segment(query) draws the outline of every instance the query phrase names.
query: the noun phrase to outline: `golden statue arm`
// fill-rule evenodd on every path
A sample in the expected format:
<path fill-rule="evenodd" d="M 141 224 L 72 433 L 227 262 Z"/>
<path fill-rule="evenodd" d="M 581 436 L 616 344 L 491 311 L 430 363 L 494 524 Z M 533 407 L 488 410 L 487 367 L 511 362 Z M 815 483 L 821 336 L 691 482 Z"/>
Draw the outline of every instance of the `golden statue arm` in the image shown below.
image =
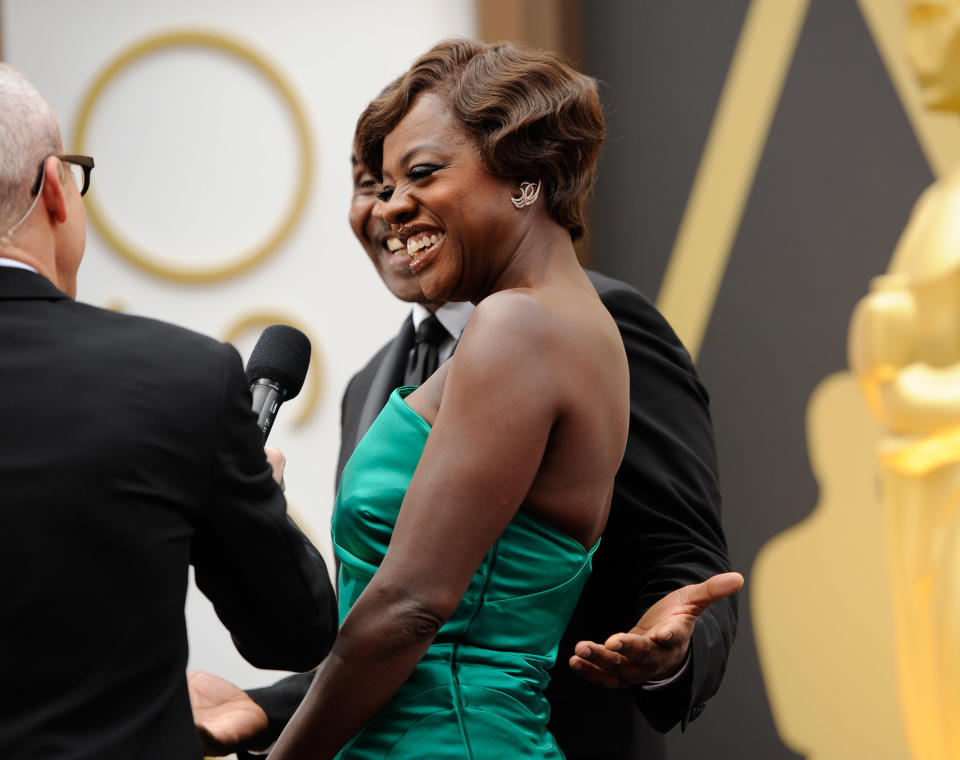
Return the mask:
<path fill-rule="evenodd" d="M 916 349 L 918 341 L 916 311 L 913 295 L 900 275 L 886 275 L 874 279 L 869 294 L 857 305 L 852 318 L 849 336 L 849 364 L 860 380 L 873 413 L 890 432 L 903 435 L 928 435 L 960 426 L 960 365 L 934 367 L 917 360 Z"/>

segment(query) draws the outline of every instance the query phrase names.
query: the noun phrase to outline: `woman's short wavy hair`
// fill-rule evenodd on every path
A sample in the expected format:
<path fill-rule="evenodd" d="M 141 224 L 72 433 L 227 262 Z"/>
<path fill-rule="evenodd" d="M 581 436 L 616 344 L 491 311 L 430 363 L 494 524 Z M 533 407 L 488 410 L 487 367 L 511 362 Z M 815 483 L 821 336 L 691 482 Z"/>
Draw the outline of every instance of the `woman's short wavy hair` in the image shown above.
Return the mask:
<path fill-rule="evenodd" d="M 441 41 L 415 61 L 412 67 L 367 107 L 357 123 L 357 140 L 361 160 L 377 177 L 381 177 L 383 141 L 408 112 L 419 95 L 430 92 L 443 98 L 454 116 L 472 138 L 488 170 L 495 175 L 523 181 L 540 181 L 550 215 L 577 240 L 585 230 L 584 205 L 595 180 L 598 158 L 606 131 L 595 80 L 574 70 L 554 54 L 523 49 L 509 43 L 487 44 L 465 39 Z"/>

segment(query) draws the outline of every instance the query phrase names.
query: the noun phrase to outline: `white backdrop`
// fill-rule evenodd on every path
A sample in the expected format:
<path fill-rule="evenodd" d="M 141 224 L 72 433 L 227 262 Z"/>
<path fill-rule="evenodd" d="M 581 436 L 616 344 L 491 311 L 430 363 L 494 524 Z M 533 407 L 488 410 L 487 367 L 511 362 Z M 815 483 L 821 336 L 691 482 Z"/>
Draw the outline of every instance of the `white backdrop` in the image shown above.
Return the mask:
<path fill-rule="evenodd" d="M 287 494 L 293 514 L 331 561 L 328 531 L 339 430 L 339 398 L 348 378 L 398 328 L 406 309 L 388 295 L 349 230 L 346 219 L 351 189 L 348 154 L 355 120 L 366 103 L 438 38 L 474 34 L 474 2 L 459 0 L 356 1 L 263 0 L 1 0 L 4 58 L 25 73 L 51 104 L 60 122 L 67 152 L 76 152 L 75 131 L 80 104 L 108 63 L 144 39 L 165 32 L 200 29 L 234 40 L 269 64 L 290 85 L 308 121 L 313 145 L 313 176 L 304 213 L 288 237 L 264 263 L 241 275 L 199 285 L 161 278 L 119 256 L 89 223 L 86 255 L 80 272 L 78 300 L 160 318 L 224 339 L 258 312 L 280 312 L 307 331 L 322 362 L 313 369 L 303 396 L 281 411 L 270 441 L 288 454 Z M 293 121 L 276 89 L 252 66 L 213 48 L 175 47 L 136 60 L 117 74 L 94 102 L 87 128 L 86 150 L 96 157 L 91 190 L 111 229 L 152 251 L 163 265 L 178 268 L 229 263 L 263 236 L 291 205 L 301 154 Z M 191 587 L 187 608 L 192 666 L 222 674 L 245 688 L 270 683 L 273 675 L 253 669 L 240 658 L 206 600 Z M 246 359 L 260 328 L 248 327 L 235 341 Z M 299 425 L 311 389 L 319 393 L 315 410 Z"/>

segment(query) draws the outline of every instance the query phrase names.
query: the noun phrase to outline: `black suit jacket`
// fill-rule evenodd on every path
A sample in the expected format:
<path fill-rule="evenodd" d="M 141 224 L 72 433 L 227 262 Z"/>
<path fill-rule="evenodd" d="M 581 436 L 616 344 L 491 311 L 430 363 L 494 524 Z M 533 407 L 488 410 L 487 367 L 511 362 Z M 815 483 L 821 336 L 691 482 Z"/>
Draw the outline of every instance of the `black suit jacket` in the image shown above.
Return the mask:
<path fill-rule="evenodd" d="M 629 630 L 649 606 L 674 589 L 730 569 L 720 518 L 720 501 L 708 397 L 683 346 L 651 302 L 627 284 L 591 271 L 589 276 L 622 333 L 630 370 L 631 419 L 625 456 L 617 476 L 608 524 L 593 562 L 593 571 L 563 638 L 547 694 L 552 710 L 550 727 L 569 760 L 659 760 L 667 756 L 663 732 L 696 718 L 719 685 L 736 629 L 736 598 L 713 605 L 699 620 L 694 631 L 690 664 L 681 679 L 654 693 L 638 688 L 620 691 L 589 685 L 573 673 L 566 664 L 579 640 L 603 641 L 612 633 Z M 386 345 L 350 380 L 342 403 L 342 436 L 337 479 L 352 451 L 395 387 L 400 386 L 414 328 L 408 317 L 397 337 Z M 267 712 L 271 725 L 270 736 L 260 738 L 261 745 L 274 739 L 306 693 L 310 677 L 293 676 L 266 688 L 248 692 Z"/>
<path fill-rule="evenodd" d="M 187 644 L 184 609 L 189 563 L 194 563 L 197 586 L 210 598 L 244 657 L 257 667 L 308 670 L 323 658 L 336 630 L 335 602 L 322 559 L 287 518 L 285 504 L 264 457 L 241 361 L 234 348 L 161 322 L 109 312 L 73 301 L 44 278 L 29 271 L 0 267 L 0 413 L 4 428 L 0 456 L 3 526 L 0 532 L 0 664 L 5 698 L 0 721 L 0 755 L 6 758 L 124 758 L 201 758 L 186 687 Z"/>

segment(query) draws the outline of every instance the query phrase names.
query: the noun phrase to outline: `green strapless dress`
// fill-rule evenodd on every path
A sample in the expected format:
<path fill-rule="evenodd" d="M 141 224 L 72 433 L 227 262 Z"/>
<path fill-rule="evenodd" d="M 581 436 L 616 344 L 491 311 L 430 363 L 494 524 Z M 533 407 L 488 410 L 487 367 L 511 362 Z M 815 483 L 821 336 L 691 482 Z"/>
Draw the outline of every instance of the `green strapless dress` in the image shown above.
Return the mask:
<path fill-rule="evenodd" d="M 593 552 L 542 520 L 520 510 L 477 569 L 458 608 L 441 629 L 420 663 L 386 708 L 373 718 L 340 752 L 342 760 L 448 760 L 558 759 L 564 757 L 547 728 L 549 706 L 543 695 L 560 638 L 591 569 Z M 333 519 L 333 543 L 339 562 L 339 612 L 341 621 L 368 583 L 384 557 L 400 506 L 430 431 L 430 425 L 403 401 L 412 388 L 399 388 L 356 448 L 343 473 Z"/>

